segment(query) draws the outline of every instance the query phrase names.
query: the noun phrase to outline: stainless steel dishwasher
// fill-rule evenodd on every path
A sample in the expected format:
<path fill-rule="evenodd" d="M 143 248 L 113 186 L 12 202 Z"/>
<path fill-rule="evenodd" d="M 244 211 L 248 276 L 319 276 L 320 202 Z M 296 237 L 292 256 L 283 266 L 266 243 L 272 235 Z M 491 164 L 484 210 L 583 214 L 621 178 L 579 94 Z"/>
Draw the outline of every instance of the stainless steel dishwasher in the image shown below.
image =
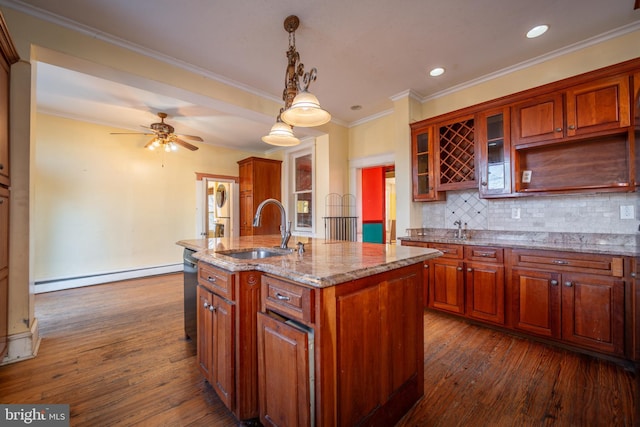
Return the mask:
<path fill-rule="evenodd" d="M 196 312 L 197 306 L 197 260 L 193 256 L 195 251 L 187 248 L 185 248 L 183 254 L 184 266 L 184 270 L 183 274 L 184 278 L 184 325 L 186 338 L 190 339 L 193 343 L 197 343 L 197 316 Z"/>

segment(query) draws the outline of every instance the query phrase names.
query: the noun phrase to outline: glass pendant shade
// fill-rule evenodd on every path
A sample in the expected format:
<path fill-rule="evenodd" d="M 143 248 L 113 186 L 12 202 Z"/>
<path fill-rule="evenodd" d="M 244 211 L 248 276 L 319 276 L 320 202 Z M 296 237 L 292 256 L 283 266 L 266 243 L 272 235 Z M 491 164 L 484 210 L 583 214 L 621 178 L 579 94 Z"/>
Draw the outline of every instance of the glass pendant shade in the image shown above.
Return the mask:
<path fill-rule="evenodd" d="M 303 127 L 312 127 L 321 125 L 327 123 L 331 118 L 330 113 L 320 107 L 318 100 L 314 95 L 306 91 L 302 91 L 296 95 L 290 108 L 281 113 L 281 117 L 284 122 L 292 126 Z"/>
<path fill-rule="evenodd" d="M 278 146 L 294 146 L 300 144 L 300 140 L 294 136 L 291 126 L 286 123 L 280 122 L 282 121 L 277 121 L 273 126 L 269 134 L 261 138 L 263 142 L 273 145 Z"/>

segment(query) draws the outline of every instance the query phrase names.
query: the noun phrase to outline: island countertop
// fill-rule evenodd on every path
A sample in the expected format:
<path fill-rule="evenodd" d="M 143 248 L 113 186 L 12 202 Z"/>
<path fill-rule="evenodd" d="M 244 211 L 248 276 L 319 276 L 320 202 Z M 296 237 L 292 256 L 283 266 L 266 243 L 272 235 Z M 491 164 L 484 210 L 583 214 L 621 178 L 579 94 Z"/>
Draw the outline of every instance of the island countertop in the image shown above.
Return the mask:
<path fill-rule="evenodd" d="M 185 240 L 177 241 L 178 245 L 196 251 L 193 256 L 197 259 L 217 267 L 230 271 L 244 271 L 255 270 L 275 275 L 317 288 L 327 287 L 424 261 L 442 255 L 439 250 L 404 246 L 393 244 L 382 244 L 328 240 L 312 238 L 296 238 L 292 241 L 304 243 L 305 252 L 301 254 L 294 250 L 281 256 L 258 259 L 238 259 L 223 255 L 223 251 L 238 251 L 251 248 L 277 248 L 281 240 L 279 234 L 271 236 L 251 236 L 235 238 L 216 238 Z"/>

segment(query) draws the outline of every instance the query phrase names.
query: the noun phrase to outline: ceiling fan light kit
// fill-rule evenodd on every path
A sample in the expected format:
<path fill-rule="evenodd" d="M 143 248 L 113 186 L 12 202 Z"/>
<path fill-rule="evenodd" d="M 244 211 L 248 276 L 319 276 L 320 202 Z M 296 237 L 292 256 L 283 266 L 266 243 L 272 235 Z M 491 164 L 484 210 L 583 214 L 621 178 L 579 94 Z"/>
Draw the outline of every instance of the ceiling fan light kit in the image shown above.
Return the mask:
<path fill-rule="evenodd" d="M 313 68 L 308 72 L 304 72 L 304 65 L 300 61 L 300 56 L 295 47 L 295 31 L 299 25 L 299 17 L 291 15 L 284 20 L 284 28 L 289 34 L 289 48 L 287 52 L 288 61 L 285 78 L 285 88 L 283 92 L 283 98 L 285 105 L 280 111 L 275 124 L 268 135 L 262 138 L 263 141 L 272 145 L 283 146 L 291 146 L 301 143 L 293 134 L 292 127 L 310 127 L 319 126 L 328 122 L 331 118 L 330 113 L 323 109 L 315 96 L 308 91 L 310 83 L 316 80 L 317 69 Z"/>

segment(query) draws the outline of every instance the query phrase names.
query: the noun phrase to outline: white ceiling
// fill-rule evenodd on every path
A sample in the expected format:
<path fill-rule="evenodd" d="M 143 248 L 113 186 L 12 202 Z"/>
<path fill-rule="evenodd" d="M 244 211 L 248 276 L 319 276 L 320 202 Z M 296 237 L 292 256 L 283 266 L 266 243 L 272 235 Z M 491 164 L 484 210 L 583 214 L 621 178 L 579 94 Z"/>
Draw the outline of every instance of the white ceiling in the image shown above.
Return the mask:
<path fill-rule="evenodd" d="M 81 31 L 237 86 L 274 101 L 279 101 L 283 90 L 288 36 L 283 27 L 284 17 L 295 13 L 302 23 L 296 32 L 296 45 L 306 69 L 318 68 L 318 79 L 309 88 L 338 123 L 348 125 L 388 111 L 392 106 L 391 98 L 409 90 L 426 99 L 463 85 L 611 36 L 640 28 L 640 10 L 634 10 L 634 0 L 398 0 L 394 1 L 374 0 L 77 0 L 0 0 L 0 5 L 16 9 Z M 275 119 L 235 108 L 216 100 L 130 76 L 85 74 L 39 62 L 37 72 L 37 101 L 39 110 L 87 121 L 134 130 L 156 121 L 156 112 L 165 111 L 177 133 L 200 135 L 210 144 L 260 152 L 274 148 L 261 142 L 260 137 L 268 132 Z M 546 34 L 536 39 L 526 39 L 525 34 L 531 27 L 544 23 L 551 27 Z M 446 73 L 438 78 L 428 77 L 428 71 L 436 65 L 446 68 Z M 297 128 L 295 133 L 300 137 L 314 133 Z M 350 109 L 360 104 L 361 110 Z"/>

